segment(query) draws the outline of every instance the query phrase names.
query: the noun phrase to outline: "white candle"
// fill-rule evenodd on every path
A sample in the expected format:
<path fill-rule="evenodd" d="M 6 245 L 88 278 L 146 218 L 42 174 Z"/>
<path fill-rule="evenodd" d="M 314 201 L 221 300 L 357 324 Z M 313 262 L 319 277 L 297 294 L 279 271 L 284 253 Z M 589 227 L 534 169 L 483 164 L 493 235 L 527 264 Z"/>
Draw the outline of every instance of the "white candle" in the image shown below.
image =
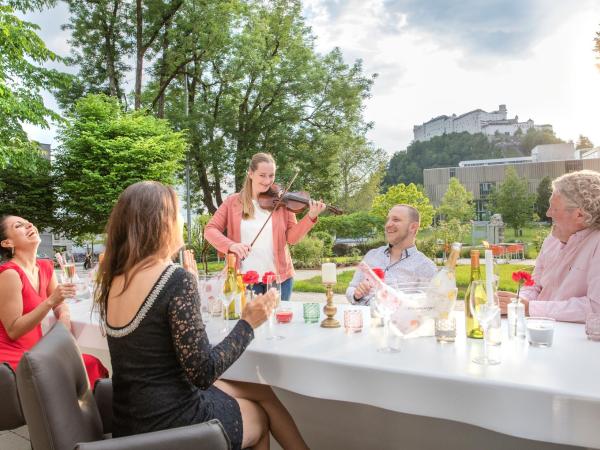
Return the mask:
<path fill-rule="evenodd" d="M 322 263 L 322 282 L 325 284 L 336 284 L 337 280 L 336 275 L 336 263 Z"/>
<path fill-rule="evenodd" d="M 493 291 L 494 272 L 493 271 L 494 266 L 492 250 L 485 250 L 486 279 L 486 288 L 487 302 L 490 303 L 493 301 L 494 292 Z"/>

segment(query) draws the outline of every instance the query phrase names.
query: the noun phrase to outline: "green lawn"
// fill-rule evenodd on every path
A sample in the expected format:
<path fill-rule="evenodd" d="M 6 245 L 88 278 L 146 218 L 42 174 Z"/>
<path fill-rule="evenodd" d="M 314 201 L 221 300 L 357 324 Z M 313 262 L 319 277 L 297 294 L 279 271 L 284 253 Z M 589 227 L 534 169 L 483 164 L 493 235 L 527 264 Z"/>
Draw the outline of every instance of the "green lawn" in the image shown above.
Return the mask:
<path fill-rule="evenodd" d="M 517 285 L 512 281 L 511 276 L 512 272 L 519 270 L 532 271 L 533 267 L 529 265 L 519 264 L 497 264 L 497 271 L 500 278 L 500 290 L 516 291 Z M 321 282 L 321 277 L 317 276 L 310 279 L 294 282 L 294 291 L 303 292 L 325 292 L 325 289 Z M 468 286 L 470 275 L 470 265 L 461 265 L 456 268 L 457 284 L 459 289 L 458 298 L 460 299 L 464 298 L 465 291 Z M 334 293 L 344 294 L 353 276 L 354 271 L 348 271 L 338 274 L 337 278 L 338 282 L 334 288 Z M 485 266 L 480 267 L 484 277 Z"/>

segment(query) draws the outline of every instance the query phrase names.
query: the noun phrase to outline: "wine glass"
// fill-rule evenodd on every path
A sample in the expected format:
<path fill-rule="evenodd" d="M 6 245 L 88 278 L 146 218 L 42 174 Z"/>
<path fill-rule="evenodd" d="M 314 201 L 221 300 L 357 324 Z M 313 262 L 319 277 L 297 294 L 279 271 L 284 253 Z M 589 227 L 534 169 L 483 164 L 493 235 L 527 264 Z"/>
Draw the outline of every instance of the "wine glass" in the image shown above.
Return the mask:
<path fill-rule="evenodd" d="M 266 288 L 266 292 L 268 292 L 272 289 L 275 289 L 276 293 L 276 303 L 274 307 L 269 315 L 268 322 L 268 331 L 266 339 L 271 340 L 280 340 L 286 338 L 283 336 L 275 334 L 274 330 L 274 326 L 276 309 L 279 307 L 281 299 L 281 280 L 278 274 L 273 277 L 267 281 Z"/>
<path fill-rule="evenodd" d="M 61 283 L 65 284 L 67 283 L 71 284 L 75 284 L 76 291 L 76 295 L 79 294 L 82 289 L 85 291 L 87 290 L 87 286 L 85 282 L 80 279 L 77 273 L 76 268 L 74 261 L 69 262 L 65 262 L 62 268 L 63 272 L 61 275 Z M 69 304 L 76 303 L 81 299 L 75 298 L 71 298 L 65 299 L 65 302 Z"/>
<path fill-rule="evenodd" d="M 500 314 L 500 310 L 498 301 L 498 297 L 493 294 L 491 299 L 486 295 L 481 295 L 485 290 L 485 282 L 482 280 L 475 280 L 469 300 L 471 308 L 475 316 L 482 327 L 484 337 L 483 341 L 484 347 L 483 355 L 474 358 L 473 362 L 483 365 L 497 365 L 501 361 L 491 358 L 488 353 L 489 340 L 489 328 L 492 321 Z"/>
<path fill-rule="evenodd" d="M 220 297 L 223 307 L 224 320 L 225 324 L 223 332 L 226 334 L 228 334 L 230 330 L 228 315 L 228 311 L 231 304 L 236 298 L 239 294 L 235 291 L 231 291 L 227 293 L 221 292 Z"/>

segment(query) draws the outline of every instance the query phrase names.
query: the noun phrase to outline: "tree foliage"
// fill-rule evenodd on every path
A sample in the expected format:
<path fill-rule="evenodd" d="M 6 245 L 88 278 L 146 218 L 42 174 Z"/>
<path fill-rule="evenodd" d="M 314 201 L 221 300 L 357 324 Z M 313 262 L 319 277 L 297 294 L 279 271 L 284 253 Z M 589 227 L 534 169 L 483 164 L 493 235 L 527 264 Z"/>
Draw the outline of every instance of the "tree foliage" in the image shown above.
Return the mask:
<path fill-rule="evenodd" d="M 50 172 L 50 161 L 37 149 L 26 148 L 10 149 L 7 153 L 7 161 L 3 168 L 0 168 L 0 214 L 11 214 L 23 217 L 35 224 L 39 229 L 52 228 L 55 224 L 53 202 L 53 190 Z"/>
<path fill-rule="evenodd" d="M 73 235 L 102 232 L 114 203 L 123 189 L 135 182 L 143 180 L 154 180 L 169 184 L 175 183 L 175 174 L 180 169 L 186 145 L 183 135 L 172 130 L 167 121 L 157 119 L 143 112 L 124 112 L 116 99 L 102 94 L 90 94 L 77 102 L 66 126 L 61 130 L 60 137 L 62 144 L 57 153 L 55 166 L 61 229 Z"/>
<path fill-rule="evenodd" d="M 60 116 L 45 105 L 41 95 L 42 90 L 63 86 L 67 77 L 55 70 L 46 68 L 47 63 L 61 59 L 47 48 L 36 32 L 40 27 L 17 18 L 11 6 L 0 3 L 0 167 L 2 160 L 6 161 L 8 148 L 28 146 L 28 139 L 21 125 L 25 123 L 47 128 L 50 120 L 59 120 Z M 29 7 L 38 6 L 45 2 L 26 1 L 14 1 L 14 5 L 23 10 Z"/>
<path fill-rule="evenodd" d="M 579 134 L 579 138 L 576 147 L 576 149 L 587 149 L 595 147 L 591 140 L 587 137 Z"/>
<path fill-rule="evenodd" d="M 419 211 L 421 218 L 420 228 L 425 228 L 431 225 L 434 214 L 434 209 L 426 195 L 415 184 L 411 183 L 408 186 L 403 183 L 390 187 L 386 193 L 376 196 L 373 203 L 372 214 L 380 218 L 385 220 L 389 211 L 394 205 L 401 204 L 407 204 L 413 206 Z"/>
<path fill-rule="evenodd" d="M 435 137 L 425 142 L 415 141 L 411 143 L 405 151 L 397 152 L 390 160 L 384 182 L 384 186 L 388 187 L 400 183 L 410 184 L 408 183 L 423 184 L 423 168 L 455 167 L 462 160 L 495 158 L 500 156 L 499 150 L 482 133 L 474 134 L 464 133 L 454 133 Z"/>
<path fill-rule="evenodd" d="M 372 237 L 383 230 L 384 220 L 381 218 L 366 212 L 362 211 L 338 216 L 326 216 L 320 217 L 317 223 L 313 228 L 313 232 L 325 232 L 332 236 L 339 238 L 368 238 Z"/>
<path fill-rule="evenodd" d="M 536 196 L 528 192 L 528 185 L 526 180 L 519 177 L 514 167 L 510 166 L 506 168 L 504 180 L 488 197 L 493 213 L 501 213 L 504 222 L 515 230 L 515 235 L 527 222 L 532 221 Z"/>
<path fill-rule="evenodd" d="M 474 218 L 475 212 L 473 201 L 473 194 L 464 187 L 457 178 L 453 177 L 450 180 L 448 188 L 441 200 L 440 206 L 437 211 L 446 221 L 449 221 L 455 219 L 462 223 L 469 222 Z"/>
<path fill-rule="evenodd" d="M 545 129 L 540 129 L 530 128 L 521 138 L 519 148 L 521 154 L 527 156 L 531 155 L 531 150 L 538 145 L 542 145 L 564 143 L 562 139 L 556 137 L 553 131 Z"/>
<path fill-rule="evenodd" d="M 535 210 L 540 220 L 545 221 L 551 220 L 545 215 L 549 207 L 549 200 L 552 193 L 552 178 L 546 175 L 540 182 L 537 189 L 537 194 L 535 204 Z"/>

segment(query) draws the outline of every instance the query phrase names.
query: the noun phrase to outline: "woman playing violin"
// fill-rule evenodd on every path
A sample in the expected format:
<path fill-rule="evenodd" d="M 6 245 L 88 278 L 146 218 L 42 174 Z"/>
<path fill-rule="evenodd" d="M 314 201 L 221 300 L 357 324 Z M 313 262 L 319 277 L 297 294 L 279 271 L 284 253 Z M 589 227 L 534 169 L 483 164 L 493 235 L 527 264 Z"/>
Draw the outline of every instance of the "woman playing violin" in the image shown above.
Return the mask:
<path fill-rule="evenodd" d="M 298 222 L 294 213 L 285 208 L 276 208 L 260 234 L 259 232 L 269 217 L 270 212 L 261 208 L 258 202 L 259 195 L 270 191 L 275 179 L 276 168 L 274 158 L 268 153 L 257 153 L 252 157 L 244 184 L 240 192 L 232 195 L 223 202 L 205 228 L 204 237 L 221 253 L 235 253 L 241 262 L 241 272 L 247 272 L 252 270 L 262 274 L 269 272 L 277 274 L 281 282 L 281 300 L 289 300 L 292 290 L 294 271 L 288 246 L 295 244 L 305 237 L 316 222 L 319 215 L 325 210 L 326 206 L 322 201 L 308 200 L 308 213 Z M 259 293 L 265 291 L 265 284 L 259 283 L 254 287 Z"/>

